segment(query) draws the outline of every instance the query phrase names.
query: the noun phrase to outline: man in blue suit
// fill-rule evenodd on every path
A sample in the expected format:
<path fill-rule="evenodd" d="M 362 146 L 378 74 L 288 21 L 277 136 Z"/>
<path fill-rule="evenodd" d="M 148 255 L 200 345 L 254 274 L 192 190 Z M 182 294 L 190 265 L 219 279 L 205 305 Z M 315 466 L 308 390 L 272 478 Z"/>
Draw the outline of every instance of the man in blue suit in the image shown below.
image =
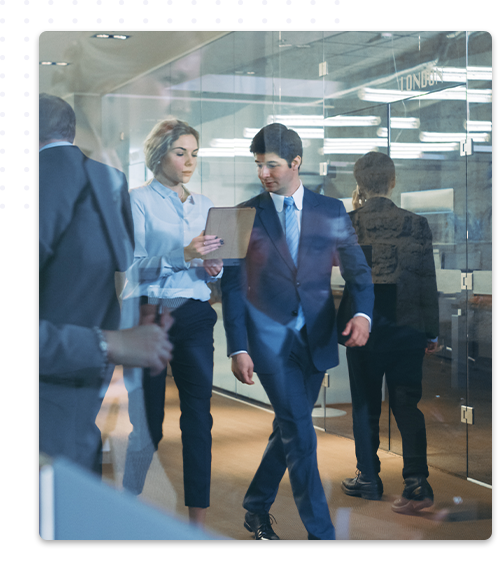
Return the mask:
<path fill-rule="evenodd" d="M 330 283 L 333 265 L 339 265 L 353 298 L 355 313 L 345 327 L 343 335 L 348 337 L 347 346 L 363 346 L 368 339 L 374 299 L 371 273 L 341 201 L 316 194 L 304 188 L 298 174 L 302 161 L 302 143 L 296 132 L 276 123 L 262 128 L 253 140 L 250 149 L 254 155 L 264 192 L 241 205 L 256 208 L 256 216 L 247 254 L 240 267 L 227 267 L 222 278 L 223 311 L 229 354 L 232 358 L 232 370 L 237 379 L 244 384 L 253 384 L 253 371 L 257 373 L 275 412 L 273 430 L 260 465 L 244 498 L 245 526 L 259 540 L 280 539 L 272 529 L 269 511 L 275 499 L 281 479 L 288 468 L 294 498 L 309 539 L 335 539 L 335 533 L 317 466 L 316 437 L 312 421 L 312 413 L 326 370 L 338 364 L 338 343 L 335 308 Z"/>

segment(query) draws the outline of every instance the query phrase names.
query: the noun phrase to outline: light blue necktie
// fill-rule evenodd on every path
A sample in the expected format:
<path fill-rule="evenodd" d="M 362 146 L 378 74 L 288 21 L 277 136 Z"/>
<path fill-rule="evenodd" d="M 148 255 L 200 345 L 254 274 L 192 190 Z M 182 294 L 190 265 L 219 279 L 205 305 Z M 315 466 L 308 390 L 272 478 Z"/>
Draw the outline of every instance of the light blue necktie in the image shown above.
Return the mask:
<path fill-rule="evenodd" d="M 287 244 L 294 263 L 297 267 L 299 238 L 299 226 L 295 210 L 295 203 L 293 197 L 284 197 L 285 227 L 285 232 Z M 305 323 L 305 318 L 301 307 L 299 304 L 297 320 L 295 326 L 297 330 L 301 329 Z"/>
<path fill-rule="evenodd" d="M 298 221 L 295 212 L 295 203 L 293 197 L 284 197 L 285 225 L 285 232 L 287 243 L 293 260 L 296 266 L 297 264 L 298 249 L 299 239 L 299 230 Z"/>

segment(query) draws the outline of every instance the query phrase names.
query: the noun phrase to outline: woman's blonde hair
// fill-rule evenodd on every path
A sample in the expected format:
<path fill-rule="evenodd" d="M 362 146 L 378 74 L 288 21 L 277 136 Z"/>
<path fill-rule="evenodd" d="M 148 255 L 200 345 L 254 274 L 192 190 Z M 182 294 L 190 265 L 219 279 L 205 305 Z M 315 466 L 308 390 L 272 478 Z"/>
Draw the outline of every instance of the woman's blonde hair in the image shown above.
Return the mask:
<path fill-rule="evenodd" d="M 144 144 L 145 164 L 149 168 L 156 177 L 161 166 L 161 162 L 163 158 L 178 138 L 183 135 L 193 135 L 196 140 L 199 147 L 199 133 L 192 127 L 185 122 L 172 117 L 169 117 L 156 124 L 150 132 L 145 140 Z"/>

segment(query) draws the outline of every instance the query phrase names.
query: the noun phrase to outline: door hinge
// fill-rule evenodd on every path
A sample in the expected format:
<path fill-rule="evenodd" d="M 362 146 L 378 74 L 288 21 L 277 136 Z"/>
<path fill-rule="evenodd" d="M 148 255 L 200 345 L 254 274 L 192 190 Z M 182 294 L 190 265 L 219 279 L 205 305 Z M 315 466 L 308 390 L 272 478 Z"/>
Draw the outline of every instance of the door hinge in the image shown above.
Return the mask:
<path fill-rule="evenodd" d="M 319 75 L 320 77 L 328 75 L 327 63 L 328 62 L 324 61 L 320 63 L 319 64 Z"/>
<path fill-rule="evenodd" d="M 473 273 L 461 273 L 461 290 L 472 290 L 473 288 Z"/>
<path fill-rule="evenodd" d="M 463 156 L 469 156 L 473 154 L 473 139 L 470 137 L 464 141 L 460 142 L 460 155 Z"/>
<path fill-rule="evenodd" d="M 322 386 L 326 388 L 330 387 L 329 381 L 330 379 L 330 377 L 328 373 L 325 373 L 324 378 L 322 384 Z"/>
<path fill-rule="evenodd" d="M 327 176 L 328 172 L 328 163 L 326 162 L 320 162 L 319 165 L 319 175 L 322 176 Z"/>
<path fill-rule="evenodd" d="M 461 406 L 461 422 L 467 424 L 473 425 L 474 423 L 474 411 L 473 407 L 469 406 L 463 406 L 465 405 Z"/>

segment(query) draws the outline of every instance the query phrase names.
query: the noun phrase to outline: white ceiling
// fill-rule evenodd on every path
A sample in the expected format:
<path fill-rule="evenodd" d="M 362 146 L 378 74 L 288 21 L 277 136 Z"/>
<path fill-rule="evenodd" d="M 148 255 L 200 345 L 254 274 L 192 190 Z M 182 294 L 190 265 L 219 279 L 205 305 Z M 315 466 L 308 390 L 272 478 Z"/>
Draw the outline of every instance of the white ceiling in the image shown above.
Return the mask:
<path fill-rule="evenodd" d="M 39 66 L 39 91 L 63 97 L 76 93 L 104 95 L 128 81 L 222 36 L 229 32 L 204 31 L 142 32 L 109 30 L 110 34 L 130 35 L 128 40 L 97 39 L 92 37 L 99 31 L 64 32 L 45 32 L 40 36 L 39 47 L 39 61 L 69 62 L 69 66 Z"/>

